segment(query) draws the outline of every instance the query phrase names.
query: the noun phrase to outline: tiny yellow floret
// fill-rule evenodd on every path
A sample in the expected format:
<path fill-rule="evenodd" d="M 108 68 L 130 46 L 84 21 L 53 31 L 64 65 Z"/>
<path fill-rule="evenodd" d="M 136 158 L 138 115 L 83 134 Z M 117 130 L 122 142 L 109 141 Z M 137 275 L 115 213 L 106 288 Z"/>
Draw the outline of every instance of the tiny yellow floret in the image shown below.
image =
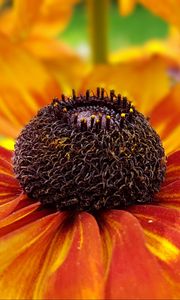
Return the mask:
<path fill-rule="evenodd" d="M 81 121 L 81 123 L 87 123 L 87 120 L 84 118 L 82 118 Z"/>

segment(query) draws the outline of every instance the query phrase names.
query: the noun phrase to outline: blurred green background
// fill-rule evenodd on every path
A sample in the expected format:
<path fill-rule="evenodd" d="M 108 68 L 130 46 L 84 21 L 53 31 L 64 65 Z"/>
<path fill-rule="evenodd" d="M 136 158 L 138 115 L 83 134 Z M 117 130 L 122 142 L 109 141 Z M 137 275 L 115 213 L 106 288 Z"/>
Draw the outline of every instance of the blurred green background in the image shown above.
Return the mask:
<path fill-rule="evenodd" d="M 158 38 L 162 39 L 167 36 L 168 31 L 168 27 L 166 23 L 161 19 L 150 12 L 140 5 L 137 5 L 133 13 L 125 17 L 120 16 L 118 8 L 117 1 L 110 1 L 109 14 L 109 50 L 114 51 L 132 45 L 140 45 L 150 39 Z M 88 22 L 87 10 L 86 9 L 85 3 L 83 0 L 75 9 L 72 18 L 68 26 L 64 32 L 59 36 L 61 40 L 67 43 L 81 53 L 83 50 L 88 52 L 89 47 Z"/>

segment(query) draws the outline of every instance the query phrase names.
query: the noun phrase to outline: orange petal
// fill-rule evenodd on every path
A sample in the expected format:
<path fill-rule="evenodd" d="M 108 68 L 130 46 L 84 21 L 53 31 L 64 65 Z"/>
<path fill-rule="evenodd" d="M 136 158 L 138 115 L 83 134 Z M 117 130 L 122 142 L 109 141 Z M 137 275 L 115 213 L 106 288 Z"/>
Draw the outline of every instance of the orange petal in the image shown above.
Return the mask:
<path fill-rule="evenodd" d="M 26 38 L 30 31 L 31 31 L 32 27 L 37 20 L 40 13 L 41 7 L 43 3 L 43 0 L 37 0 L 39 1 L 33 0 L 30 1 L 26 0 L 14 0 L 13 11 L 14 20 L 13 21 L 13 31 L 11 34 L 16 38 Z"/>
<path fill-rule="evenodd" d="M 107 300 L 108 299 L 166 299 L 171 297 L 172 295 L 167 283 L 163 277 L 160 270 L 159 265 L 156 260 L 146 248 L 143 231 L 136 218 L 127 212 L 123 211 L 111 211 L 104 214 L 102 226 L 104 245 L 107 258 L 107 272 L 106 295 Z"/>
<path fill-rule="evenodd" d="M 177 151 L 180 147 L 180 143 L 179 139 L 180 133 L 180 125 L 179 125 L 164 139 L 163 140 L 163 144 L 165 151 L 166 149 L 166 154 L 168 155 L 173 152 Z"/>
<path fill-rule="evenodd" d="M 26 39 L 31 35 L 35 34 L 35 35 L 39 34 L 41 36 L 56 36 L 61 31 L 65 28 L 69 21 L 71 16 L 73 7 L 75 3 L 80 2 L 77 0 L 69 0 L 65 2 L 64 0 L 34 0 L 30 1 L 26 0 L 14 0 L 13 5 L 9 6 L 7 5 L 6 9 L 3 9 L 1 13 L 0 27 L 1 31 L 10 37 L 17 42 Z"/>
<path fill-rule="evenodd" d="M 176 300 L 180 297 L 180 290 L 179 286 L 180 278 L 180 237 L 179 233 L 180 229 L 180 212 L 175 209 L 171 208 L 162 207 L 153 205 L 146 205 L 141 206 L 135 206 L 129 209 L 138 219 L 143 227 L 147 242 L 147 246 L 150 251 L 157 258 L 159 262 L 165 278 L 167 278 L 171 287 L 172 285 L 173 295 Z"/>
<path fill-rule="evenodd" d="M 169 156 L 167 162 L 167 169 L 166 176 L 165 180 L 164 185 L 166 185 L 172 182 L 174 182 L 180 179 L 180 150 L 175 152 L 170 155 Z"/>
<path fill-rule="evenodd" d="M 0 252 L 0 281 L 1 299 L 34 299 L 33 296 L 37 278 L 41 269 L 43 267 L 46 253 L 63 219 L 60 213 L 56 213 L 42 218 L 23 227 L 4 236 L 0 240 L 1 245 Z"/>
<path fill-rule="evenodd" d="M 32 116 L 34 116 L 41 105 L 49 102 L 53 97 L 59 93 L 59 87 L 55 81 L 43 65 L 26 51 L 10 42 L 10 41 L 1 34 L 0 37 L 1 51 L 0 68 L 1 66 L 0 87 L 0 120 L 5 120 L 13 127 L 17 134 L 22 126 L 27 123 Z M 3 127 L 4 121 L 0 126 L 0 134 L 7 134 L 7 128 Z M 9 137 L 11 137 L 12 131 L 9 132 Z"/>
<path fill-rule="evenodd" d="M 0 114 L 0 123 L 2 128 L 3 128 L 2 132 L 5 137 L 7 137 L 16 138 L 17 136 L 17 128 L 15 128 L 8 120 L 7 121 L 5 117 L 2 117 Z M 0 145 L 3 146 L 3 144 L 1 141 Z"/>
<path fill-rule="evenodd" d="M 180 84 L 178 84 L 173 87 L 168 95 L 161 101 L 155 106 L 150 115 L 150 119 L 152 124 L 156 129 L 162 139 L 166 141 L 166 146 L 173 146 L 173 141 L 176 148 L 180 147 L 180 140 L 179 142 L 180 130 L 179 122 L 180 108 L 179 102 L 180 96 Z M 176 135 L 174 135 L 174 139 L 172 141 L 171 137 L 176 130 Z M 169 141 L 170 145 L 167 144 L 167 140 Z M 179 143 L 176 143 L 178 139 Z"/>
<path fill-rule="evenodd" d="M 130 61 L 113 64 L 97 66 L 93 69 L 83 82 L 82 87 L 83 93 L 87 88 L 91 89 L 95 91 L 97 86 L 104 87 L 108 91 L 111 89 L 115 89 L 116 93 L 127 94 L 129 100 L 133 100 L 138 109 L 142 112 L 146 114 L 152 109 L 161 98 L 167 94 L 170 88 L 170 80 L 167 74 L 167 63 L 154 55 L 152 57 L 139 60 Z"/>
<path fill-rule="evenodd" d="M 129 14 L 134 10 L 136 2 L 136 0 L 118 0 L 119 10 L 121 15 L 125 16 Z"/>
<path fill-rule="evenodd" d="M 41 36 L 33 36 L 26 41 L 23 45 L 44 63 L 44 64 L 53 75 L 54 78 L 58 81 L 61 86 L 63 82 L 63 93 L 69 95 L 72 91 L 72 87 L 78 91 L 81 82 L 83 78 L 87 73 L 89 67 L 87 63 L 69 47 L 65 44 L 57 40 Z"/>
<path fill-rule="evenodd" d="M 74 5 L 80 1 L 78 0 L 66 0 L 68 1 L 60 0 L 43 0 L 43 1 L 39 15 L 34 27 L 32 31 L 32 34 L 43 36 L 54 36 L 58 34 L 63 30 L 64 30 L 68 23 L 71 17 L 73 10 Z"/>
<path fill-rule="evenodd" d="M 59 231 L 47 255 L 42 271 L 39 276 L 36 292 L 34 296 L 35 298 L 52 299 L 103 299 L 103 289 L 104 285 L 103 274 L 102 249 L 99 231 L 96 221 L 90 214 L 82 213 L 77 215 L 77 216 L 73 223 L 69 224 L 69 229 L 67 223 L 64 228 Z"/>

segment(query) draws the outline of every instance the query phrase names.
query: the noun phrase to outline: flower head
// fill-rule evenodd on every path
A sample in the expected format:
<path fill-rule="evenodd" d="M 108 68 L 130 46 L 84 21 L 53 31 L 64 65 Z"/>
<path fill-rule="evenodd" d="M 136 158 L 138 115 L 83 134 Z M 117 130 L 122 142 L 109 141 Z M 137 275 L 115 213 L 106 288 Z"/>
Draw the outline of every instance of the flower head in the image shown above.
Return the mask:
<path fill-rule="evenodd" d="M 147 299 L 178 299 L 180 295 L 179 286 L 179 249 L 180 245 L 179 232 L 179 199 L 180 151 L 175 151 L 167 157 L 167 174 L 164 182 L 160 190 L 153 198 L 153 203 L 129 206 L 126 210 L 112 209 L 100 210 L 93 213 L 75 210 L 63 211 L 58 211 L 51 206 L 43 205 L 41 201 L 28 198 L 15 178 L 12 167 L 12 152 L 0 148 L 0 197 L 1 201 L 0 240 L 1 244 L 0 253 L 1 276 L 0 287 L 2 298 L 47 299 Z M 63 127 L 76 133 L 81 137 L 92 126 L 91 130 L 96 136 L 102 130 L 106 130 L 108 135 L 112 135 L 112 128 L 118 126 L 120 130 L 128 132 L 130 124 L 136 124 L 136 117 L 132 116 L 133 123 L 129 120 L 130 112 L 129 102 L 125 101 L 125 109 L 128 109 L 126 119 L 121 123 L 121 115 L 117 121 L 117 126 L 112 112 L 110 123 L 106 118 L 105 102 L 101 107 L 101 128 L 95 124 L 99 118 L 99 106 L 96 112 L 97 105 L 82 108 L 85 98 L 79 99 L 80 105 L 72 109 L 71 100 L 55 101 L 50 105 L 41 110 L 20 135 L 15 156 L 15 166 L 18 157 L 20 158 L 26 144 L 21 148 L 23 134 L 27 134 L 28 127 L 34 138 L 33 125 L 35 121 L 40 128 L 39 143 L 48 126 L 48 122 L 39 123 L 38 118 L 49 117 L 49 109 L 53 113 L 55 118 L 62 117 L 54 122 L 60 126 L 60 135 L 62 130 L 62 119 L 64 118 Z M 44 146 L 50 151 L 64 151 L 62 137 L 57 144 L 56 132 L 50 139 L 44 140 Z M 24 164 L 24 169 L 29 172 L 30 167 L 34 168 L 32 157 L 33 153 L 31 147 L 26 145 L 26 161 L 28 165 L 28 159 L 32 160 L 27 168 Z M 108 103 L 114 107 L 114 103 L 109 98 Z M 145 127 L 149 124 L 142 116 Z M 135 115 L 141 116 L 137 111 L 133 107 Z M 113 101 L 118 99 L 111 93 Z M 82 118 L 87 120 L 86 125 L 82 122 Z M 92 125 L 92 111 L 95 118 Z M 68 162 L 68 156 L 61 163 Z M 55 154 L 55 164 L 59 165 Z M 68 143 L 64 148 L 68 150 Z M 165 111 L 166 101 L 163 108 Z M 160 149 L 162 159 L 163 154 Z M 98 157 L 98 162 L 102 161 Z"/>
<path fill-rule="evenodd" d="M 22 0 L 6 1 L 0 0 L 1 15 L 0 24 L 1 62 L 0 101 L 0 121 L 1 133 L 10 137 L 17 137 L 15 153 L 0 147 L 0 299 L 179 299 L 180 265 L 179 211 L 180 191 L 180 149 L 179 103 L 180 87 L 177 83 L 179 64 L 179 47 L 177 42 L 152 42 L 144 46 L 118 52 L 102 59 L 100 54 L 105 48 L 106 30 L 104 21 L 107 11 L 102 0 L 96 19 L 95 13 L 97 0 L 92 1 L 92 12 L 94 40 L 100 45 L 97 63 L 104 61 L 104 65 L 91 66 L 85 63 L 64 44 L 53 38 L 67 25 L 73 6 L 78 0 L 61 1 L 57 0 Z M 103 89 L 95 94 L 85 92 L 88 88 L 93 89 L 98 85 L 111 89 L 125 91 L 138 101 L 136 107 L 126 99 L 112 91 L 107 96 Z M 63 96 L 61 100 L 56 99 L 48 105 L 50 99 L 61 91 L 68 91 L 73 87 L 84 92 L 84 96 L 76 96 L 74 92 L 71 98 Z M 174 14 L 161 12 L 161 6 L 153 5 L 160 14 L 174 23 Z M 135 1 L 120 1 L 128 6 L 126 12 L 133 8 Z M 165 157 L 164 149 L 167 156 L 167 165 Z M 136 108 L 144 113 L 144 117 Z M 36 116 L 25 126 L 34 115 Z M 163 143 L 163 149 L 159 136 Z"/>
<path fill-rule="evenodd" d="M 116 96 L 114 91 L 110 91 L 110 97 L 98 88 L 97 95 L 91 95 L 88 90 L 85 96 L 76 97 L 73 91 L 73 98 L 65 98 L 64 94 L 61 101 L 55 98 L 52 104 L 40 110 L 37 115 L 23 130 L 19 136 L 15 145 L 14 168 L 16 176 L 24 190 L 30 198 L 37 199 L 44 204 L 54 204 L 59 209 L 68 209 L 76 208 L 84 210 L 96 210 L 102 208 L 121 208 L 130 204 L 147 202 L 152 201 L 154 193 L 158 191 L 165 174 L 165 154 L 158 136 L 143 115 L 139 113 L 126 97 Z"/>

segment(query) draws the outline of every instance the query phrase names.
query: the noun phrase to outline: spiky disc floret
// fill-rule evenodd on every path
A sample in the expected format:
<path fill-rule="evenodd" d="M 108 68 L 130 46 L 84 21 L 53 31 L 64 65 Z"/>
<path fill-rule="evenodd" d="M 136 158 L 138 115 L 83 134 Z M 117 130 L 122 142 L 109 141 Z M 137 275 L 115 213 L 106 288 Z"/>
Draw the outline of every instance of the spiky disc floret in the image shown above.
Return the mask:
<path fill-rule="evenodd" d="M 152 201 L 154 193 L 158 191 L 165 175 L 165 155 L 158 135 L 152 128 L 146 118 L 134 108 L 126 98 L 119 95 L 115 95 L 114 91 L 110 91 L 110 96 L 105 96 L 104 90 L 97 89 L 96 95 L 90 95 L 88 90 L 85 96 L 76 96 L 74 90 L 71 98 L 54 99 L 51 104 L 41 109 L 38 113 L 22 131 L 16 142 L 14 160 L 14 171 L 23 189 L 31 198 L 39 200 L 44 204 L 49 204 L 59 209 L 97 210 L 103 208 L 122 208 L 135 203 L 142 203 Z"/>

